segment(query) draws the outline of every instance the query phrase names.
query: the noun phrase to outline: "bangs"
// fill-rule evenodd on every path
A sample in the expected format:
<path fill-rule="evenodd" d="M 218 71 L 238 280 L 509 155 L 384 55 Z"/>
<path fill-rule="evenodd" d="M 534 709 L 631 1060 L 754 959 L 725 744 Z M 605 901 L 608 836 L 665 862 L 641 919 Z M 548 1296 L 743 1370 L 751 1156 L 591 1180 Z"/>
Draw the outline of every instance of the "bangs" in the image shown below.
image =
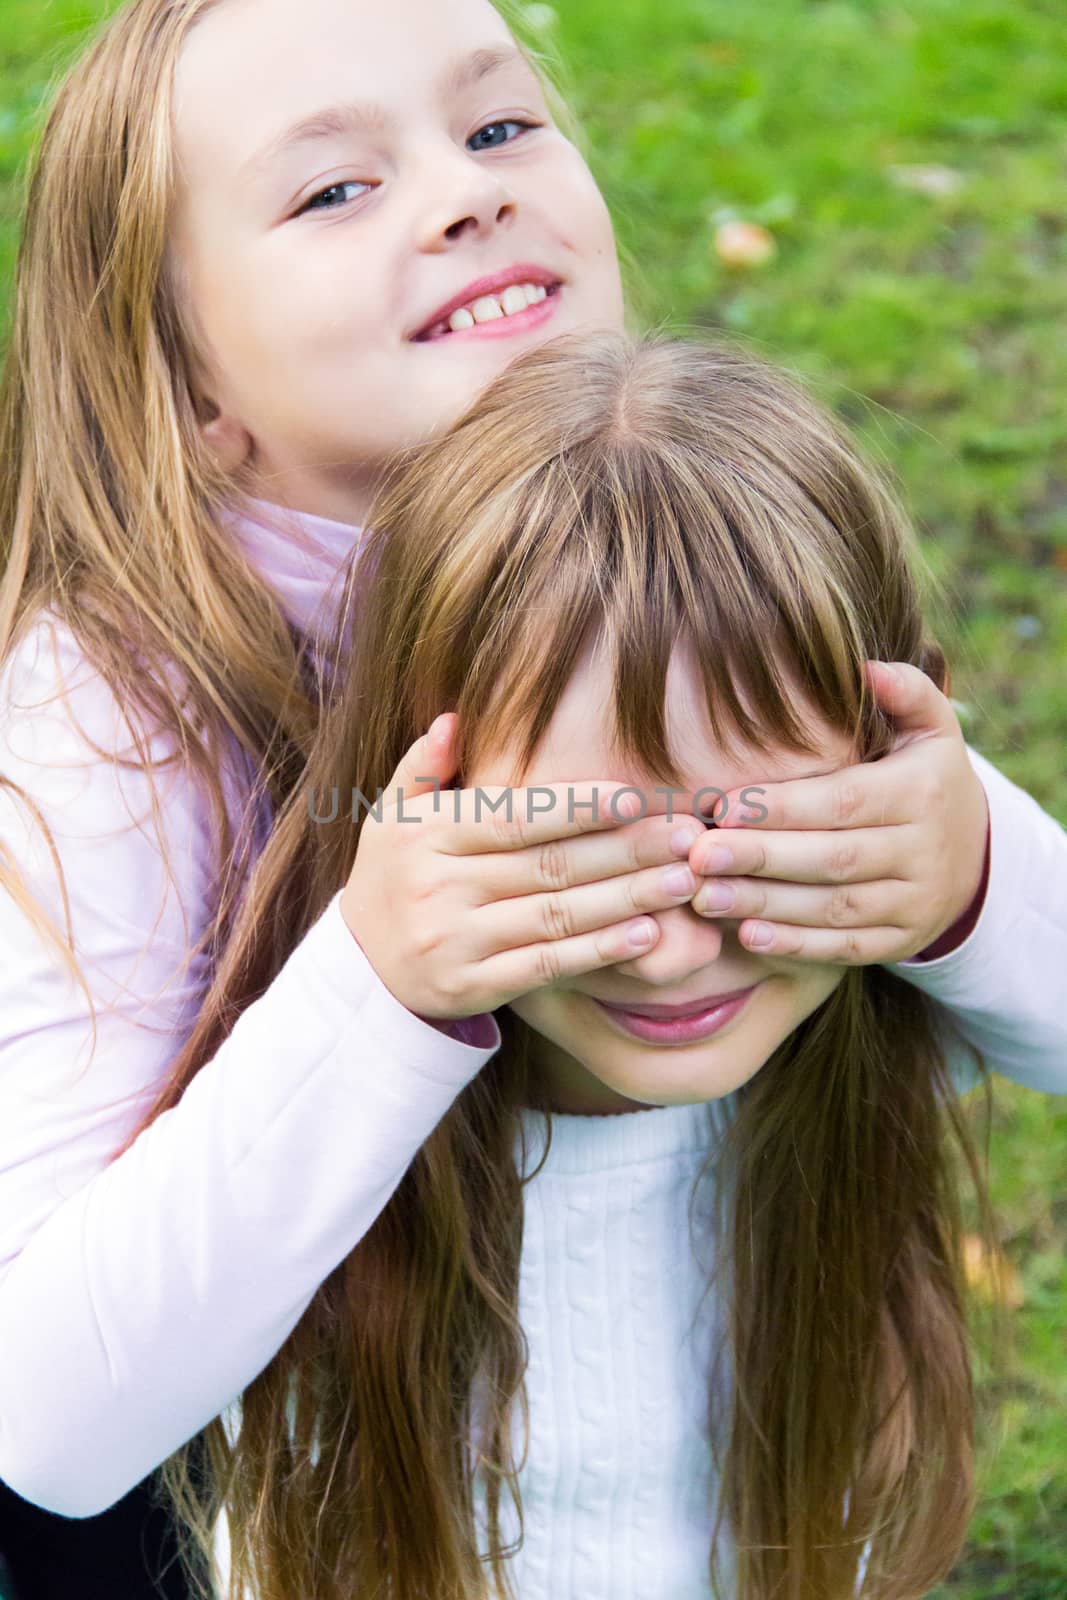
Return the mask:
<path fill-rule="evenodd" d="M 712 736 L 724 752 L 817 754 L 813 740 L 829 730 L 866 762 L 887 751 L 892 723 L 878 708 L 863 671 L 866 659 L 913 661 L 943 682 L 943 657 L 926 639 L 912 564 L 913 536 L 895 503 L 827 415 L 775 369 L 726 347 L 599 332 L 561 335 L 515 360 L 453 428 L 399 466 L 371 519 L 381 557 L 370 628 L 359 629 L 368 683 L 386 674 L 399 685 L 384 738 L 400 750 L 445 709 L 459 714 L 453 749 L 458 777 L 506 751 L 526 773 L 589 643 L 596 640 L 611 669 L 610 740 L 627 762 L 656 781 L 678 787 L 685 752 L 668 748 L 669 668 L 679 645 L 691 652 Z M 346 709 L 352 726 L 377 725 L 374 697 L 364 692 Z"/>
<path fill-rule="evenodd" d="M 861 749 L 877 742 L 868 690 L 857 664 L 864 658 L 862 631 L 840 579 L 823 558 L 829 535 L 823 514 L 791 484 L 754 484 L 718 463 L 714 472 L 699 475 L 679 452 L 638 447 L 604 454 L 573 450 L 548 462 L 513 502 L 514 537 L 497 537 L 508 552 L 479 602 L 479 613 L 495 620 L 480 638 L 475 626 L 459 706 L 460 724 L 477 730 L 463 746 L 464 767 L 503 747 L 515 748 L 524 775 L 590 640 L 601 645 L 611 666 L 613 739 L 618 752 L 656 781 L 680 786 L 679 754 L 668 748 L 666 715 L 668 670 L 676 646 L 691 647 L 714 738 L 730 754 L 776 747 L 815 755 L 811 710 Z"/>

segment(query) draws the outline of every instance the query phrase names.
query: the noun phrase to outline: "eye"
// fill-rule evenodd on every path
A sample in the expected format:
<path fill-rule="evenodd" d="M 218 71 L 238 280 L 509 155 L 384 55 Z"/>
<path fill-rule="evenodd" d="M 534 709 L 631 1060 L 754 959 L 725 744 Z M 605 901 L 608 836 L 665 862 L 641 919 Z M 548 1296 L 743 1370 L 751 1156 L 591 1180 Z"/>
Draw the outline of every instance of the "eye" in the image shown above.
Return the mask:
<path fill-rule="evenodd" d="M 356 181 L 345 181 L 332 184 L 312 196 L 297 212 L 297 216 L 313 211 L 323 211 L 337 209 L 346 202 L 343 197 L 343 191 L 351 189 L 369 190 L 372 185 Z M 516 119 L 510 119 L 489 124 L 478 131 L 467 143 L 479 150 L 498 148 L 515 141 L 516 136 L 487 140 L 479 145 L 477 141 L 506 129 L 513 128 L 523 131 L 532 131 L 543 124 Z M 338 195 L 342 196 L 340 203 L 330 198 Z"/>
<path fill-rule="evenodd" d="M 334 183 L 313 195 L 304 206 L 299 209 L 297 216 L 312 210 L 322 210 L 337 209 L 337 205 L 328 203 L 317 204 L 320 200 L 324 201 L 329 197 L 339 194 L 346 190 L 358 188 L 368 189 L 372 186 L 356 181 L 347 181 Z"/>
<path fill-rule="evenodd" d="M 517 128 L 521 130 L 531 130 L 542 125 L 513 119 L 489 124 L 478 131 L 468 143 L 480 150 L 495 148 L 507 143 L 514 142 L 513 138 L 477 144 L 476 141 L 482 140 L 484 136 L 509 127 Z"/>

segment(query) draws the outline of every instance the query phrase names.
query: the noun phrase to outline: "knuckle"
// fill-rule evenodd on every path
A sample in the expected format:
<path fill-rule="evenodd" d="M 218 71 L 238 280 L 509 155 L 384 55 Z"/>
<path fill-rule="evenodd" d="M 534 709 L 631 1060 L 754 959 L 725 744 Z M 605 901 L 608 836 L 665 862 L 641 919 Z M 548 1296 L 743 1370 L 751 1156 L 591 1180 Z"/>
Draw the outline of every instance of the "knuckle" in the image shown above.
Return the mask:
<path fill-rule="evenodd" d="M 542 914 L 545 935 L 552 941 L 569 936 L 573 930 L 570 916 L 565 904 L 558 895 L 547 895 L 542 903 Z"/>
<path fill-rule="evenodd" d="M 565 887 L 569 884 L 567 851 L 564 842 L 558 839 L 546 841 L 540 848 L 538 858 L 538 870 L 541 881 L 554 889 Z"/>
<path fill-rule="evenodd" d="M 625 900 L 625 904 L 617 908 L 617 918 L 621 919 L 658 909 L 662 906 L 663 887 L 660 874 L 662 869 L 658 867 L 650 870 L 642 876 L 631 875 L 620 877 L 614 887 Z"/>
<path fill-rule="evenodd" d="M 429 861 L 421 862 L 408 883 L 405 892 L 413 902 L 420 905 L 437 900 L 446 894 L 451 885 L 450 876 L 437 859 L 432 857 Z"/>
<path fill-rule="evenodd" d="M 838 784 L 834 794 L 833 807 L 835 825 L 840 826 L 848 823 L 858 814 L 862 804 L 862 792 L 860 786 L 854 781 L 844 780 Z"/>
<path fill-rule="evenodd" d="M 466 986 L 458 972 L 454 971 L 447 971 L 438 977 L 434 987 L 437 1003 L 448 1008 L 452 1008 L 462 1004 L 466 998 Z"/>
<path fill-rule="evenodd" d="M 847 886 L 838 886 L 831 895 L 828 908 L 828 920 L 831 926 L 838 929 L 850 927 L 856 919 L 858 908 L 853 890 Z"/>
<path fill-rule="evenodd" d="M 629 869 L 634 870 L 658 861 L 665 850 L 668 833 L 648 824 L 660 822 L 661 818 L 652 818 L 642 822 L 634 822 L 619 832 L 619 838 L 626 848 Z"/>
<path fill-rule="evenodd" d="M 440 947 L 443 941 L 441 931 L 433 919 L 419 920 L 411 933 L 409 942 L 413 960 L 423 962 L 432 957 Z"/>
<path fill-rule="evenodd" d="M 917 815 L 927 818 L 934 817 L 940 818 L 944 813 L 946 802 L 945 788 L 939 777 L 933 774 L 925 774 L 917 783 L 913 792 Z"/>
<path fill-rule="evenodd" d="M 510 807 L 502 810 L 489 811 L 491 839 L 494 847 L 503 850 L 515 849 L 523 844 L 525 838 L 523 818 Z M 484 821 L 484 813 L 479 822 Z"/>
<path fill-rule="evenodd" d="M 544 985 L 557 981 L 561 974 L 562 968 L 558 953 L 553 945 L 546 945 L 538 949 L 536 960 L 538 986 Z"/>
<path fill-rule="evenodd" d="M 393 810 L 386 810 L 379 827 L 370 817 L 363 818 L 360 825 L 360 842 L 367 841 L 367 847 L 371 848 L 370 841 L 382 840 L 382 848 L 392 852 L 409 849 L 415 841 L 414 837 L 418 831 L 417 827 L 401 824 Z"/>
<path fill-rule="evenodd" d="M 847 839 L 835 843 L 826 859 L 825 870 L 826 880 L 832 883 L 840 883 L 848 880 L 854 873 L 858 865 L 858 853 L 856 845 Z"/>
<path fill-rule="evenodd" d="M 856 965 L 861 964 L 864 959 L 860 941 L 855 932 L 850 932 L 845 935 L 843 943 L 843 952 L 842 959 L 849 964 Z"/>

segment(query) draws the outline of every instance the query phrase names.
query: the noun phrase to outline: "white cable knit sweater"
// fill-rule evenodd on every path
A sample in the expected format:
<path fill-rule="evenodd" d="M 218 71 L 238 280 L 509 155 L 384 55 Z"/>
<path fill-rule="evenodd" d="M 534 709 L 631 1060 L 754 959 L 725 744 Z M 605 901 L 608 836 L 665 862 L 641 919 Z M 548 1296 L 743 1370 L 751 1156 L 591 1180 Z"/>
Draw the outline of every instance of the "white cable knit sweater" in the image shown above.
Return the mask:
<path fill-rule="evenodd" d="M 524 1543 L 510 1561 L 519 1600 L 711 1600 L 708 1564 L 718 1485 L 706 1423 L 708 1382 L 715 1339 L 722 1338 L 722 1300 L 714 1293 L 699 1303 L 713 1264 L 698 1220 L 706 1214 L 703 1183 L 696 1213 L 697 1249 L 691 1248 L 686 1206 L 696 1175 L 722 1128 L 722 1106 L 713 1102 L 606 1116 L 556 1115 L 548 1160 L 526 1186 L 518 1313 L 531 1352 L 526 1377 L 530 1414 L 529 1451 L 519 1477 L 525 1524 Z M 223 1517 L 216 1532 L 217 1594 L 225 1598 L 229 1579 L 229 1530 Z M 543 1146 L 544 1118 L 527 1110 L 527 1173 L 537 1166 Z M 519 1536 L 513 1503 L 506 1493 L 501 1497 L 501 1532 L 506 1546 Z M 718 1547 L 726 1594 L 733 1571 L 733 1548 L 725 1528 Z M 512 1411 L 515 1460 L 523 1459 L 521 1408 Z M 483 1492 L 475 1494 L 482 1553 L 487 1550 Z M 240 1424 L 239 1400 L 224 1416 L 232 1440 Z M 952 1065 L 961 1088 L 971 1080 L 964 1065 Z"/>

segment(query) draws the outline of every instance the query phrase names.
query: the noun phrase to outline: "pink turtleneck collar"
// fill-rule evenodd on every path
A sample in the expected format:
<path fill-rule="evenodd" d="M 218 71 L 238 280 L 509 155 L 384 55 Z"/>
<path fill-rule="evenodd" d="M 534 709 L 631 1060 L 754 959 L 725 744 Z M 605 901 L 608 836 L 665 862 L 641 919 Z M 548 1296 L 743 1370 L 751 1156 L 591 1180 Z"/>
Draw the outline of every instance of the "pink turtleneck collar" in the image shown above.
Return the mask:
<path fill-rule="evenodd" d="M 336 620 L 343 585 L 341 569 L 363 536 L 362 528 L 244 496 L 222 512 L 219 518 L 244 554 L 277 596 L 287 618 L 309 638 L 322 639 L 328 637 Z"/>
<path fill-rule="evenodd" d="M 221 513 L 220 520 L 249 561 L 276 594 L 287 618 L 315 643 L 327 642 L 332 635 L 343 588 L 342 566 L 362 537 L 364 529 L 246 497 Z M 491 1013 L 456 1019 L 424 1019 L 443 1032 L 477 1048 L 498 1047 L 501 1038 Z"/>

